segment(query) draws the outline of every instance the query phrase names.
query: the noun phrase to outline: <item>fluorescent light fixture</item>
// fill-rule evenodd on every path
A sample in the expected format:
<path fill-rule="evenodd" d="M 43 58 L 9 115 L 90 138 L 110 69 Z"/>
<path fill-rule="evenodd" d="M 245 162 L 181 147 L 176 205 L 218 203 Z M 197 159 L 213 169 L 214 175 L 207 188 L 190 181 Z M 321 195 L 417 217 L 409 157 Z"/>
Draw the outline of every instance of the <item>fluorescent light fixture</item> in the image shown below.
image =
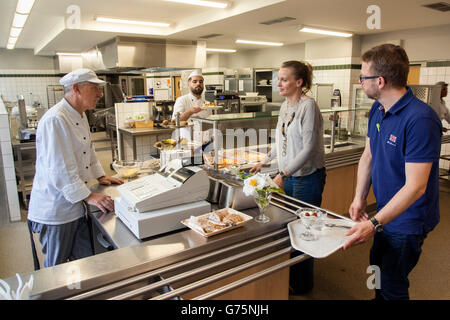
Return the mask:
<path fill-rule="evenodd" d="M 15 13 L 12 26 L 16 28 L 23 28 L 25 24 L 28 17 L 28 15 L 27 14 L 23 14 Z"/>
<path fill-rule="evenodd" d="M 206 51 L 209 52 L 224 52 L 233 53 L 237 51 L 234 49 L 226 49 L 210 48 L 206 48 Z"/>
<path fill-rule="evenodd" d="M 171 23 L 152 22 L 146 21 L 142 21 L 123 19 L 114 18 L 102 17 L 96 17 L 95 19 L 96 21 L 114 23 L 128 24 L 143 25 L 147 26 L 164 27 L 169 27 Z"/>
<path fill-rule="evenodd" d="M 165 0 L 167 1 L 181 3 L 193 5 L 205 6 L 209 7 L 220 8 L 226 8 L 230 5 L 229 4 L 228 2 L 218 1 L 195 0 Z"/>
<path fill-rule="evenodd" d="M 352 33 L 340 32 L 328 30 L 314 28 L 308 27 L 301 27 L 299 30 L 299 32 L 313 33 L 318 34 L 328 35 L 342 37 L 352 37 L 353 34 Z"/>
<path fill-rule="evenodd" d="M 6 47 L 6 48 L 10 50 L 14 49 L 15 45 L 13 44 L 8 43 Z"/>
<path fill-rule="evenodd" d="M 11 27 L 10 36 L 13 37 L 18 37 L 20 34 L 22 30 L 22 28 L 19 28 Z"/>
<path fill-rule="evenodd" d="M 36 0 L 18 0 L 16 10 L 17 13 L 24 14 L 29 14 L 32 8 L 35 1 Z"/>
<path fill-rule="evenodd" d="M 12 44 L 15 45 L 18 39 L 17 37 L 9 37 L 8 42 L 8 44 Z"/>
<path fill-rule="evenodd" d="M 276 46 L 283 46 L 283 43 L 271 42 L 254 41 L 246 40 L 236 40 L 236 43 L 251 44 L 261 45 Z"/>
<path fill-rule="evenodd" d="M 62 52 L 58 52 L 55 54 L 59 55 L 70 56 L 81 56 L 81 53 L 76 53 Z"/>

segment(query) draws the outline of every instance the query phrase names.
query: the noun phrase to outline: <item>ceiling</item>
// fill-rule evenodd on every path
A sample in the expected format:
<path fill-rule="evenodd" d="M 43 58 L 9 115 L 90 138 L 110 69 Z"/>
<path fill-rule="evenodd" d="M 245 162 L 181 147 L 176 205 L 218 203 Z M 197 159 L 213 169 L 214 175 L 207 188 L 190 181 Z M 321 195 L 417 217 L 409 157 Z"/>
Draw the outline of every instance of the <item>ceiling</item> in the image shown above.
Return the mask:
<path fill-rule="evenodd" d="M 57 52 L 81 52 L 118 35 L 186 40 L 203 40 L 199 37 L 215 33 L 223 35 L 207 40 L 207 48 L 233 48 L 239 50 L 260 48 L 260 46 L 234 43 L 236 39 L 282 42 L 286 45 L 304 42 L 321 36 L 297 32 L 299 24 L 305 25 L 347 31 L 362 35 L 392 31 L 446 25 L 450 22 L 450 11 L 442 12 L 422 7 L 422 5 L 440 2 L 436 0 L 377 0 L 376 4 L 381 8 L 381 29 L 371 30 L 367 28 L 366 21 L 370 15 L 366 11 L 369 5 L 375 4 L 373 0 L 231 0 L 232 6 L 226 9 L 216 9 L 169 2 L 162 0 L 129 0 L 125 1 L 109 0 L 36 0 L 27 22 L 16 44 L 16 48 L 34 49 L 35 54 L 44 55 L 53 55 Z M 0 47 L 6 47 L 17 0 L 1 0 L 0 5 Z M 93 19 L 98 15 L 110 17 L 171 23 L 170 28 L 130 26 L 98 22 Z M 66 12 L 70 5 L 77 5 L 80 9 L 80 26 L 76 29 L 67 28 L 66 23 L 71 14 Z M 281 17 L 291 17 L 296 19 L 268 26 L 259 23 Z"/>

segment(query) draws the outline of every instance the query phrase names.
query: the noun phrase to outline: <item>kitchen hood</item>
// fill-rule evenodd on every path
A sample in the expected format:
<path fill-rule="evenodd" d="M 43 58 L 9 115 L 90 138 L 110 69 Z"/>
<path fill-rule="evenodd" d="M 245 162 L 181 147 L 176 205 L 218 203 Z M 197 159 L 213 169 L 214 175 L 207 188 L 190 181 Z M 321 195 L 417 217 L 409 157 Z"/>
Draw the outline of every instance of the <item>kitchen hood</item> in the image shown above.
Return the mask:
<path fill-rule="evenodd" d="M 164 39 L 159 39 L 128 37 L 118 36 L 108 41 L 101 43 L 87 51 L 82 53 L 83 67 L 92 69 L 97 72 L 113 73 L 120 72 L 128 72 L 152 69 L 173 69 L 202 68 L 206 66 L 206 41 L 180 41 Z"/>

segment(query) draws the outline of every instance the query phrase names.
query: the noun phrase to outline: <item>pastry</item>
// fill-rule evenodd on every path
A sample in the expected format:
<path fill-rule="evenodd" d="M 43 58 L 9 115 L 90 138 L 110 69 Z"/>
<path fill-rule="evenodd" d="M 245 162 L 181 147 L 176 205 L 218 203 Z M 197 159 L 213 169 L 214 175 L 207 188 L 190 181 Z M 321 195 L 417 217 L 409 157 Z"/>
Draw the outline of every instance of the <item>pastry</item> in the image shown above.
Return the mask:
<path fill-rule="evenodd" d="M 243 221 L 245 220 L 239 215 L 237 214 L 228 214 L 223 220 L 223 222 L 229 224 L 234 225 Z"/>
<path fill-rule="evenodd" d="M 209 216 L 209 220 L 218 222 L 222 222 L 224 218 L 228 215 L 228 210 L 224 209 L 226 210 L 219 210 L 211 212 Z"/>
<path fill-rule="evenodd" d="M 162 125 L 168 125 L 169 124 L 169 120 L 165 119 L 167 120 L 163 120 L 162 123 Z"/>

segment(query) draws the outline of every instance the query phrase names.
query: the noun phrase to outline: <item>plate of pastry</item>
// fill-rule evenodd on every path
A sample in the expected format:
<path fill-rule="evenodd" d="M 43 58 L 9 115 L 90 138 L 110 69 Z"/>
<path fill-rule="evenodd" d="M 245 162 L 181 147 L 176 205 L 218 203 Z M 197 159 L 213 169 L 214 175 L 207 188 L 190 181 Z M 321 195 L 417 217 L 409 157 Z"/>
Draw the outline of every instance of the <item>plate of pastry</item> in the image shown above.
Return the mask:
<path fill-rule="evenodd" d="M 217 210 L 198 216 L 192 216 L 189 218 L 181 221 L 181 223 L 198 233 L 205 237 L 209 237 L 243 226 L 254 218 L 236 210 L 230 208 L 226 208 Z"/>

